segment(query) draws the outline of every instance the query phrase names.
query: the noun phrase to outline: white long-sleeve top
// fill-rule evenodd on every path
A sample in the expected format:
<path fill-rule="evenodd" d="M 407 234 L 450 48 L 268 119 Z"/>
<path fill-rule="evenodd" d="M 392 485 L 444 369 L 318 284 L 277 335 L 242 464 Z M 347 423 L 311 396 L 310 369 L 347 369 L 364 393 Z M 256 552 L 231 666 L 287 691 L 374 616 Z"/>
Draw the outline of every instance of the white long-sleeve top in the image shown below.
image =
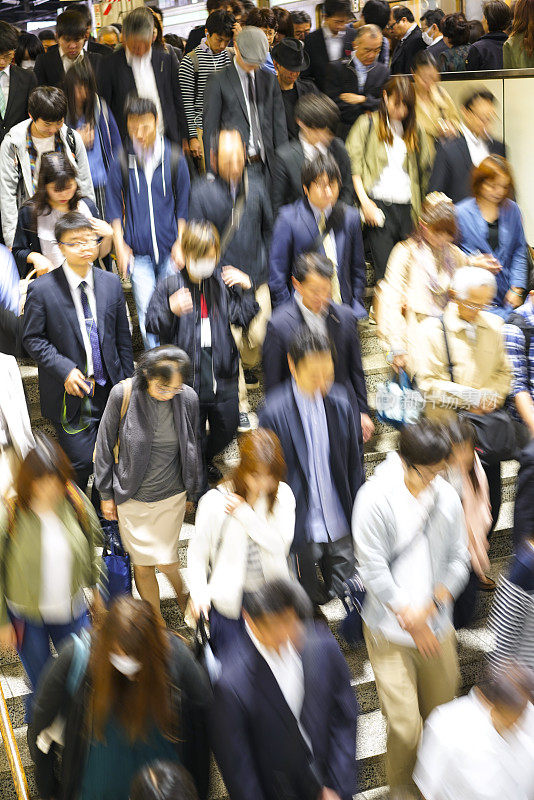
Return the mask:
<path fill-rule="evenodd" d="M 187 575 L 192 602 L 196 605 L 213 605 L 218 612 L 227 617 L 237 619 L 241 611 L 242 597 L 246 579 L 250 540 L 256 546 L 265 580 L 289 576 L 288 556 L 294 534 L 295 516 L 295 498 L 289 486 L 281 481 L 272 512 L 268 513 L 267 498 L 260 497 L 253 508 L 244 501 L 230 517 L 224 510 L 229 489 L 221 487 L 210 491 L 201 498 L 196 514 L 195 531 L 189 543 L 187 558 L 188 567 Z"/>

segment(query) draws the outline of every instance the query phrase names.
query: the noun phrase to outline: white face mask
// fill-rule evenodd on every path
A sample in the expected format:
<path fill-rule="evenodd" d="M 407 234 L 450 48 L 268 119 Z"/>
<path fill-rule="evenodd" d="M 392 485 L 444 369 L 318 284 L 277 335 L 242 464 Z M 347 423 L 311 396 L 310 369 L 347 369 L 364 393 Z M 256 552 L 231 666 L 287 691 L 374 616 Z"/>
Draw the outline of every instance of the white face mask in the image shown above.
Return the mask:
<path fill-rule="evenodd" d="M 130 679 L 134 677 L 141 669 L 141 665 L 140 662 L 133 658 L 128 656 L 111 653 L 109 657 L 110 662 L 114 668 L 126 677 Z"/>
<path fill-rule="evenodd" d="M 433 39 L 429 34 L 427 31 L 423 31 L 422 34 L 422 38 L 426 45 L 429 46 L 433 44 Z"/>
<path fill-rule="evenodd" d="M 214 272 L 216 265 L 216 261 L 208 258 L 202 258 L 204 259 L 192 260 L 188 263 L 187 269 L 190 277 L 196 280 L 201 280 L 210 277 Z"/>
<path fill-rule="evenodd" d="M 22 60 L 20 66 L 24 69 L 33 69 L 35 64 L 35 61 L 31 60 Z"/>

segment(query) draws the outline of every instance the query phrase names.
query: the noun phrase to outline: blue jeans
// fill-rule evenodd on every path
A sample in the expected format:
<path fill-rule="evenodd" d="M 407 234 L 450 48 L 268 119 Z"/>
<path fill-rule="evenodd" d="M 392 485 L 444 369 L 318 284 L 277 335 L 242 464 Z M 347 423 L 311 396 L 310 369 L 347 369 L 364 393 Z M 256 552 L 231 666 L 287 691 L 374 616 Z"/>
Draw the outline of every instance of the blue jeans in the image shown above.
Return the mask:
<path fill-rule="evenodd" d="M 23 618 L 17 617 L 10 612 L 12 622 L 17 623 L 16 627 L 23 626 L 22 641 L 17 644 L 18 654 L 31 684 L 34 694 L 43 670 L 51 656 L 50 638 L 57 652 L 63 641 L 73 633 L 79 634 L 83 627 L 89 627 L 89 617 L 86 610 L 81 616 L 65 624 L 56 624 L 36 623 Z M 33 694 L 26 697 L 26 722 L 30 721 L 33 702 Z"/>
<path fill-rule="evenodd" d="M 170 256 L 157 263 L 149 256 L 135 256 L 134 258 L 134 267 L 131 277 L 131 283 L 138 316 L 139 325 L 144 344 L 147 350 L 159 345 L 158 337 L 146 332 L 145 323 L 147 309 L 156 285 L 158 281 L 175 273 Z"/>

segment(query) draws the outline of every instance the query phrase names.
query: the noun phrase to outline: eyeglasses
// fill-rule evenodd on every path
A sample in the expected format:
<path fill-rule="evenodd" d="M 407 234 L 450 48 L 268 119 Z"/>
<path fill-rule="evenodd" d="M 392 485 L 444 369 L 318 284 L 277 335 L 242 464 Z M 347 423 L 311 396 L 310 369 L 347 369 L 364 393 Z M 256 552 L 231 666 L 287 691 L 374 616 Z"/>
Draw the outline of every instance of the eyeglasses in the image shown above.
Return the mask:
<path fill-rule="evenodd" d="M 97 237 L 83 241 L 71 242 L 59 241 L 58 243 L 72 249 L 81 249 L 85 247 L 95 247 L 101 244 L 103 237 Z"/>
<path fill-rule="evenodd" d="M 164 395 L 174 396 L 184 391 L 182 386 L 178 387 L 165 385 L 158 382 L 156 382 L 155 387 L 158 393 Z"/>
<path fill-rule="evenodd" d="M 483 311 L 487 306 L 487 304 L 483 304 L 469 303 L 465 301 L 461 300 L 460 299 L 460 304 L 465 308 L 469 310 L 476 311 Z"/>

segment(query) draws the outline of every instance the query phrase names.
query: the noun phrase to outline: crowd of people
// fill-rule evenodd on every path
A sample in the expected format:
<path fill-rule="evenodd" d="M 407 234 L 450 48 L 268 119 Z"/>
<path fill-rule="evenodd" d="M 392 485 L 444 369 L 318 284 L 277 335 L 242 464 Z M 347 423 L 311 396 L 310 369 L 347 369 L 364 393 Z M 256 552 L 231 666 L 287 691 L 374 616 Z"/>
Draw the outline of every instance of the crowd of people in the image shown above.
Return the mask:
<path fill-rule="evenodd" d="M 326 620 L 327 604 L 362 587 L 361 629 L 387 731 L 385 772 L 392 800 L 534 800 L 534 341 L 534 275 L 506 146 L 492 133 L 499 102 L 481 80 L 456 105 L 441 82 L 441 72 L 534 67 L 534 0 L 486 1 L 480 28 L 462 14 L 428 9 L 417 22 L 409 7 L 368 0 L 356 16 L 349 0 L 325 0 L 316 31 L 307 12 L 257 7 L 249 0 L 207 0 L 207 19 L 186 40 L 166 32 L 158 7 L 140 6 L 93 36 L 90 8 L 76 1 L 58 16 L 56 28 L 33 35 L 0 21 L 0 643 L 19 653 L 31 690 L 26 699 L 29 744 L 41 800 L 206 800 L 212 751 L 231 800 L 351 800 L 358 787 L 356 751 L 358 708 L 348 666 Z M 370 326 L 391 369 L 390 391 L 419 393 L 421 414 L 400 427 L 398 445 L 366 481 L 364 451 L 377 432 L 372 397 L 368 397 L 360 336 Z M 473 623 L 479 592 L 493 592 L 488 660 L 469 696 L 457 698 L 461 685 L 456 631 Z M 511 562 L 502 576 L 493 575 L 488 552 L 501 507 L 501 464 L 519 459 Z M 51 435 L 33 431 L 17 358 L 37 365 L 40 409 Z M 194 647 L 167 629 L 161 606 L 159 573 L 172 585 L 179 618 Z M 114 589 L 109 549 L 132 570 L 139 599 Z M 179 558 L 186 516 L 191 521 L 185 573 Z M 223 455 L 237 437 L 238 454 L 230 469 Z M 258 387 L 265 392 L 257 416 L 251 410 Z"/>

